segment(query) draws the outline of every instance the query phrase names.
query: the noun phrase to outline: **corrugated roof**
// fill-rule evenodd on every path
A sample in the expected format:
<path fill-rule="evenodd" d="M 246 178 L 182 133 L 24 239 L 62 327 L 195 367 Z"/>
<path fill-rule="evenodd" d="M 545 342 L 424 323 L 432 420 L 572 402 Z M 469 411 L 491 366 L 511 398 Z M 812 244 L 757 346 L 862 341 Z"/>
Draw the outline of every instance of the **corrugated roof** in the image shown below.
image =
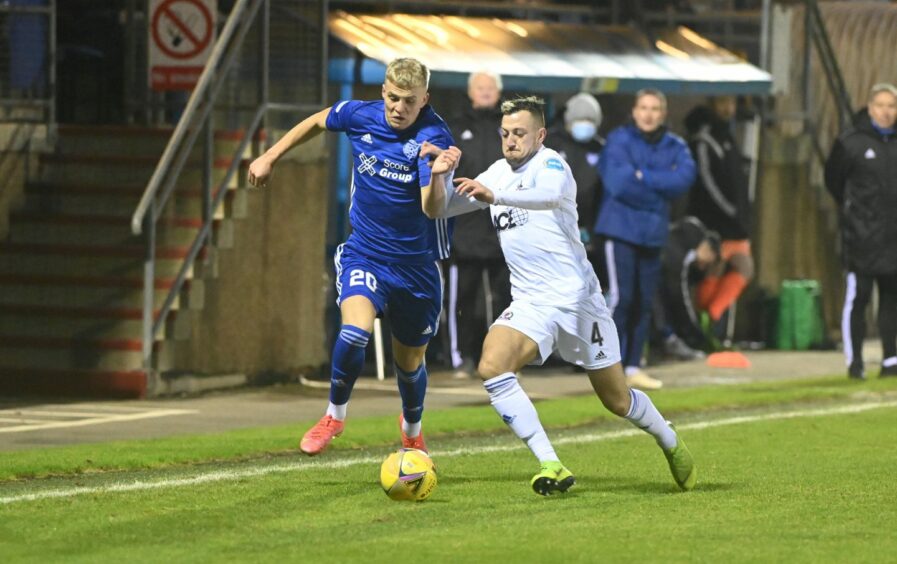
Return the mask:
<path fill-rule="evenodd" d="M 657 87 L 668 93 L 720 94 L 725 93 L 764 94 L 770 90 L 771 76 L 685 27 L 667 31 L 653 44 L 642 34 L 632 28 L 500 19 L 399 14 L 381 15 L 355 15 L 340 11 L 331 14 L 329 25 L 333 35 L 368 57 L 359 72 L 351 61 L 334 61 L 331 67 L 332 78 L 339 80 L 358 78 L 373 84 L 382 82 L 385 63 L 399 56 L 414 56 L 432 69 L 432 84 L 443 86 L 465 86 L 469 72 L 487 69 L 501 74 L 507 88 L 549 91 L 633 92 L 643 87 Z"/>

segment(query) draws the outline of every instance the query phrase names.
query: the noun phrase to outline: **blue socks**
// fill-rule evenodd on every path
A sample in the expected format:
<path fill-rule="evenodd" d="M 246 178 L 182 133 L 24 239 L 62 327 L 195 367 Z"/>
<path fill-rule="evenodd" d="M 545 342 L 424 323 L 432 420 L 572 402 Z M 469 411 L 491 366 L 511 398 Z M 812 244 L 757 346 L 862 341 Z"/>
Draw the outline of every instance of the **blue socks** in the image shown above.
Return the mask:
<path fill-rule="evenodd" d="M 362 329 L 351 325 L 343 325 L 336 340 L 332 356 L 332 364 L 330 398 L 330 406 L 327 413 L 340 420 L 345 419 L 345 406 L 348 402 L 353 387 L 363 367 L 365 358 L 365 350 L 371 335 Z"/>
<path fill-rule="evenodd" d="M 406 372 L 396 365 L 395 370 L 398 381 L 398 386 L 402 400 L 404 421 L 409 424 L 419 424 L 422 417 L 423 406 L 427 385 L 427 376 L 426 365 L 422 362 L 420 366 L 415 370 L 411 372 Z M 406 431 L 409 436 L 416 436 L 411 434 Z"/>

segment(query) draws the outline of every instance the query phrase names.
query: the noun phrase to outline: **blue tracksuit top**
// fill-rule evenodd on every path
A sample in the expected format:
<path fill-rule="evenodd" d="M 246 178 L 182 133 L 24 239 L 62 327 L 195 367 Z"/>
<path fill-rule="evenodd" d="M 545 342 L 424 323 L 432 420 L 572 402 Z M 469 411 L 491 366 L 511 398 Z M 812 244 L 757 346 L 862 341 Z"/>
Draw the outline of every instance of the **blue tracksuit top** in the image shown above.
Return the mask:
<path fill-rule="evenodd" d="M 656 143 L 649 143 L 633 123 L 619 127 L 611 132 L 599 161 L 599 171 L 604 184 L 604 192 L 599 216 L 594 229 L 597 234 L 646 247 L 662 247 L 666 241 L 669 224 L 669 208 L 670 202 L 687 191 L 696 179 L 696 167 L 686 142 L 681 138 L 666 131 Z M 643 176 L 638 180 L 635 170 L 640 170 Z"/>

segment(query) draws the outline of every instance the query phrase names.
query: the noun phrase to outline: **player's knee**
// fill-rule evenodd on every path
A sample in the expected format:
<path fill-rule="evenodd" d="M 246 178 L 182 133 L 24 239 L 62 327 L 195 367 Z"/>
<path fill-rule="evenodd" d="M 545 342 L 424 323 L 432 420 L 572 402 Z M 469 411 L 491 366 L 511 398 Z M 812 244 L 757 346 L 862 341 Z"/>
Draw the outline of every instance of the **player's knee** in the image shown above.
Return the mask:
<path fill-rule="evenodd" d="M 490 355 L 484 354 L 481 358 L 478 366 L 477 371 L 484 381 L 497 376 L 505 372 L 500 364 Z"/>

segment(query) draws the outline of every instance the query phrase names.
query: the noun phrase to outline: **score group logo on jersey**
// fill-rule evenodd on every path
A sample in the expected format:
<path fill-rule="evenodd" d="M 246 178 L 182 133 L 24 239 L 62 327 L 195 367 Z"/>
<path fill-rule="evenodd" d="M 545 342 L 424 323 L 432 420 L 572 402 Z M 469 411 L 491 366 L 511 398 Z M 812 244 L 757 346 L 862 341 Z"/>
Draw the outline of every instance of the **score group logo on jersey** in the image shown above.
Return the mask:
<path fill-rule="evenodd" d="M 385 159 L 379 169 L 375 166 L 379 161 L 375 155 L 368 156 L 364 153 L 359 153 L 359 159 L 360 163 L 356 169 L 360 174 L 366 174 L 404 183 L 408 183 L 413 181 L 415 177 L 410 166 L 400 163 Z"/>

